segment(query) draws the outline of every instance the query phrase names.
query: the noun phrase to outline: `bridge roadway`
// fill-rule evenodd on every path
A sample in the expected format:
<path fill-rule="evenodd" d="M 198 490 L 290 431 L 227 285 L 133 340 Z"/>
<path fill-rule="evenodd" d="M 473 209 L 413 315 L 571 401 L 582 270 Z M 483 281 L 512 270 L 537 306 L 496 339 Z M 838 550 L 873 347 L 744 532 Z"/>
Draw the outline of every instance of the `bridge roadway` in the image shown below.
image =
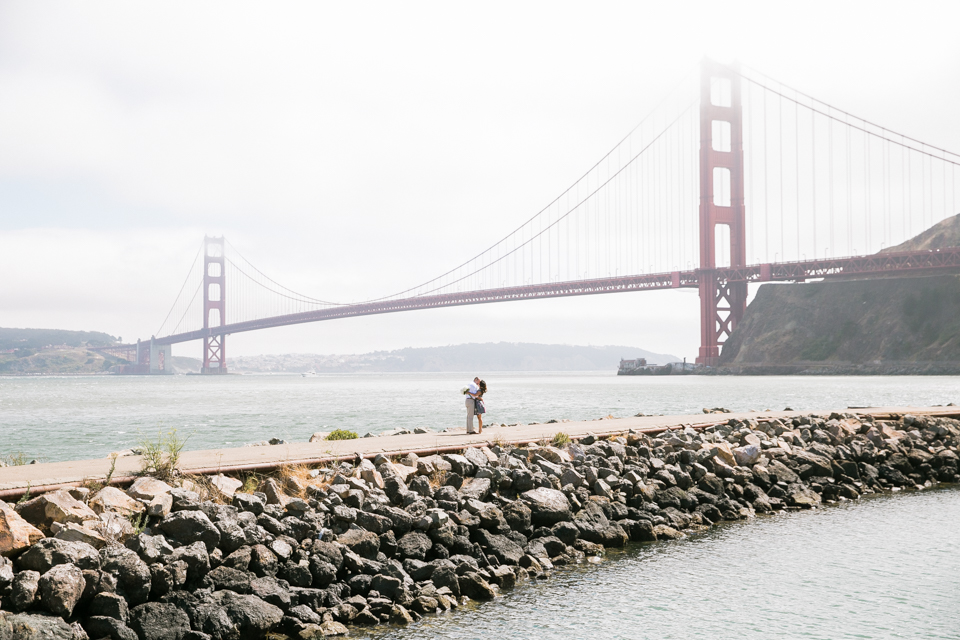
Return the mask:
<path fill-rule="evenodd" d="M 390 455 L 414 452 L 423 455 L 446 453 L 472 446 L 491 444 L 497 439 L 513 444 L 536 442 L 560 432 L 576 437 L 592 434 L 599 436 L 618 434 L 630 431 L 652 433 L 689 426 L 700 428 L 733 418 L 742 419 L 753 418 L 764 419 L 810 415 L 810 411 L 767 411 L 757 412 L 633 417 L 537 424 L 508 427 L 486 427 L 481 435 L 467 435 L 464 428 L 441 433 L 416 434 L 363 438 L 354 440 L 191 451 L 183 452 L 179 466 L 184 473 L 203 474 L 244 471 L 268 471 L 284 464 L 320 464 L 341 459 L 353 459 L 357 454 L 371 458 L 381 453 Z M 103 480 L 109 471 L 110 459 L 70 461 L 0 468 L 0 500 L 16 500 L 29 488 L 33 495 L 65 486 L 76 486 L 87 480 Z M 960 417 L 960 407 L 882 407 L 859 409 L 834 409 L 838 412 L 850 412 L 877 416 L 913 414 Z M 131 482 L 140 467 L 140 456 L 119 457 L 112 483 L 121 485 Z M 828 415 L 832 411 L 816 411 L 812 413 Z"/>

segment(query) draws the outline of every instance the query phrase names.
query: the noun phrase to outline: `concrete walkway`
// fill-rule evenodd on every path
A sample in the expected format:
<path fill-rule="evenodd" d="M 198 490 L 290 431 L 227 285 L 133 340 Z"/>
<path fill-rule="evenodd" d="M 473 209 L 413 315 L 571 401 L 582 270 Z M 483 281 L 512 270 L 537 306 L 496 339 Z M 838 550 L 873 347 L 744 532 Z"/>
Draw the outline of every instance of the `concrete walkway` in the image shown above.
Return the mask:
<path fill-rule="evenodd" d="M 763 412 L 634 417 L 502 427 L 485 427 L 482 435 L 467 435 L 463 429 L 441 433 L 417 434 L 364 438 L 355 440 L 189 451 L 183 452 L 179 467 L 185 473 L 204 474 L 250 470 L 267 470 L 285 464 L 315 464 L 340 459 L 353 459 L 357 454 L 370 458 L 380 453 L 391 455 L 411 451 L 425 455 L 444 452 L 501 441 L 513 444 L 550 439 L 559 431 L 574 437 L 584 436 L 591 433 L 598 436 L 622 433 L 632 430 L 638 432 L 656 432 L 689 425 L 697 428 L 723 422 L 731 418 L 744 419 L 751 418 L 766 419 L 808 415 L 812 412 L 769 411 Z M 59 462 L 0 468 L 0 499 L 8 500 L 18 497 L 30 486 L 31 493 L 43 492 L 62 485 L 78 484 L 88 480 L 102 480 L 110 469 L 110 459 Z M 883 407 L 864 409 L 837 409 L 837 411 L 880 416 L 894 414 L 960 416 L 960 407 Z M 113 480 L 117 483 L 127 482 L 141 467 L 141 459 L 138 455 L 118 458 Z M 830 411 L 813 412 L 828 416 Z"/>

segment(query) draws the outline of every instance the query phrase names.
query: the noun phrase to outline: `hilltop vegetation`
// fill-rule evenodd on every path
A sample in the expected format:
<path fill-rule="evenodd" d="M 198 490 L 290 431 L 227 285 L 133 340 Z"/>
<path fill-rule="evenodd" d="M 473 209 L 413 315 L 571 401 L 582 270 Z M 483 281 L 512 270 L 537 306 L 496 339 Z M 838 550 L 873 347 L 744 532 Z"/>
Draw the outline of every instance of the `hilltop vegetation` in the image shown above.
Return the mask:
<path fill-rule="evenodd" d="M 74 331 L 50 329 L 0 328 L 0 351 L 12 349 L 40 349 L 49 345 L 64 345 L 72 347 L 80 347 L 84 346 L 95 347 L 109 346 L 117 343 L 119 339 L 102 332 L 86 331 Z"/>

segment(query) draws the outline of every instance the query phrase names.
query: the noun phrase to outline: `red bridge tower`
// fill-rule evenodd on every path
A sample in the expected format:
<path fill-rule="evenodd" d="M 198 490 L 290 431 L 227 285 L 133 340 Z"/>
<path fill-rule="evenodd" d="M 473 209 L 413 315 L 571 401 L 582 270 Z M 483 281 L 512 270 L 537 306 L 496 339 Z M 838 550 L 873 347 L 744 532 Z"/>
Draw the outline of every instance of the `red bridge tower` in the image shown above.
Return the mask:
<path fill-rule="evenodd" d="M 225 333 L 214 333 L 215 329 L 225 325 L 225 284 L 224 237 L 204 237 L 204 277 L 203 282 L 204 304 L 204 358 L 201 373 L 206 374 L 226 374 L 225 351 Z"/>

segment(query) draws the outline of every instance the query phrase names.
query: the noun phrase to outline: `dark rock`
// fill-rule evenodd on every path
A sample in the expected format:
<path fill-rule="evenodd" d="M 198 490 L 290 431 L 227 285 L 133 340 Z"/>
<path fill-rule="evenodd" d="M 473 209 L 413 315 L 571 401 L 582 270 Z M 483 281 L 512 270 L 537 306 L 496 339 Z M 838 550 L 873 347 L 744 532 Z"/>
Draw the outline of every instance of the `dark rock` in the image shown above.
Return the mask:
<path fill-rule="evenodd" d="M 251 548 L 251 560 L 248 569 L 258 576 L 276 576 L 279 566 L 278 559 L 272 551 L 262 544 L 258 544 Z"/>
<path fill-rule="evenodd" d="M 187 545 L 199 541 L 204 543 L 209 553 L 218 546 L 220 539 L 220 533 L 217 528 L 202 511 L 176 511 L 165 517 L 159 524 L 159 529 L 182 544 Z"/>
<path fill-rule="evenodd" d="M 210 571 L 210 560 L 206 545 L 202 542 L 195 542 L 195 543 L 175 549 L 173 553 L 168 556 L 168 562 L 172 563 L 180 561 L 185 562 L 188 568 L 188 578 L 191 580 L 200 580 Z"/>
<path fill-rule="evenodd" d="M 331 543 L 319 541 L 315 541 L 312 547 L 313 553 L 320 556 L 335 567 L 339 571 L 344 562 L 342 553 L 339 547 Z"/>
<path fill-rule="evenodd" d="M 88 609 L 89 616 L 104 616 L 113 618 L 125 623 L 128 621 L 129 611 L 126 600 L 120 596 L 110 593 L 100 593 L 95 596 L 90 603 Z"/>
<path fill-rule="evenodd" d="M 414 531 L 406 534 L 398 540 L 398 554 L 404 558 L 412 558 L 422 560 L 426 558 L 427 553 L 431 548 L 434 545 L 428 536 L 418 531 Z"/>
<path fill-rule="evenodd" d="M 22 611 L 32 606 L 36 598 L 39 586 L 40 573 L 34 570 L 23 570 L 16 574 L 11 584 L 10 591 L 10 597 L 12 605 L 15 610 Z"/>
<path fill-rule="evenodd" d="M 180 560 L 166 565 L 156 563 L 149 565 L 151 576 L 151 595 L 155 598 L 161 597 L 169 592 L 177 590 L 181 588 L 186 584 L 188 577 L 188 566 L 185 561 Z"/>
<path fill-rule="evenodd" d="M 492 484 L 489 478 L 471 478 L 461 486 L 460 493 L 466 498 L 470 498 L 482 501 L 486 499 L 490 492 Z"/>
<path fill-rule="evenodd" d="M 86 543 L 63 540 L 56 538 L 44 538 L 29 548 L 16 558 L 15 563 L 20 570 L 32 570 L 43 574 L 55 566 L 68 563 L 73 564 L 82 570 L 100 570 L 100 555 L 94 547 Z"/>
<path fill-rule="evenodd" d="M 163 562 L 175 550 L 162 535 L 153 536 L 142 533 L 138 535 L 130 538 L 125 542 L 125 546 L 138 554 L 141 559 L 149 565 L 158 562 Z"/>
<path fill-rule="evenodd" d="M 233 506 L 242 511 L 250 512 L 259 515 L 263 512 L 264 506 L 264 501 L 257 496 L 251 494 L 239 493 L 235 493 L 232 500 Z"/>
<path fill-rule="evenodd" d="M 360 529 L 351 529 L 338 537 L 337 541 L 346 546 L 362 557 L 370 559 L 375 559 L 379 550 L 380 541 L 378 536 L 371 532 Z"/>
<path fill-rule="evenodd" d="M 404 593 L 403 582 L 398 578 L 381 574 L 374 575 L 370 585 L 370 589 L 378 592 L 382 596 L 394 601 L 400 600 Z"/>
<path fill-rule="evenodd" d="M 455 568 L 445 565 L 436 567 L 432 572 L 430 579 L 438 589 L 444 587 L 448 588 L 455 598 L 459 598 L 461 594 L 460 584 Z"/>
<path fill-rule="evenodd" d="M 136 553 L 124 547 L 105 547 L 100 553 L 102 570 L 114 576 L 117 581 L 117 593 L 127 599 L 128 603 L 135 605 L 145 602 L 149 595 L 152 584 L 152 577 L 149 568 Z"/>
<path fill-rule="evenodd" d="M 506 505 L 503 509 L 503 516 L 509 527 L 515 531 L 523 533 L 531 531 L 532 525 L 532 511 L 526 504 L 521 501 L 517 500 Z"/>
<path fill-rule="evenodd" d="M 41 576 L 38 583 L 40 599 L 42 606 L 53 614 L 66 618 L 71 616 L 84 591 L 86 584 L 82 571 L 75 565 L 69 563 L 57 565 Z"/>
<path fill-rule="evenodd" d="M 352 593 L 357 594 L 368 594 L 372 580 L 372 575 L 359 574 L 350 577 L 347 581 Z"/>
<path fill-rule="evenodd" d="M 390 518 L 393 524 L 392 528 L 396 536 L 401 537 L 412 529 L 415 521 L 412 515 L 401 509 L 394 507 L 381 505 L 378 510 L 378 514 Z"/>
<path fill-rule="evenodd" d="M 211 603 L 220 605 L 226 612 L 230 620 L 239 631 L 240 637 L 244 640 L 262 638 L 273 626 L 278 624 L 283 616 L 283 612 L 280 608 L 265 602 L 254 595 L 242 595 L 229 591 L 217 591 L 208 598 Z"/>
<path fill-rule="evenodd" d="M 185 633 L 191 630 L 191 622 L 188 615 L 172 604 L 149 602 L 133 608 L 130 612 L 129 627 L 135 631 L 141 640 L 182 640 Z"/>
<path fill-rule="evenodd" d="M 91 616 L 84 621 L 84 628 L 89 637 L 94 639 L 103 638 L 109 638 L 112 640 L 139 640 L 137 634 L 122 621 L 113 617 L 101 616 Z"/>
<path fill-rule="evenodd" d="M 248 571 L 252 557 L 252 551 L 251 547 L 244 546 L 234 551 L 225 558 L 220 565 L 242 571 Z"/>
<path fill-rule="evenodd" d="M 290 605 L 292 601 L 289 585 L 274 578 L 269 576 L 254 579 L 250 583 L 250 593 L 255 596 L 268 603 L 282 609 L 287 609 Z"/>
<path fill-rule="evenodd" d="M 552 527 L 551 532 L 566 545 L 571 546 L 579 536 L 579 530 L 576 525 L 571 522 L 560 522 Z"/>
<path fill-rule="evenodd" d="M 5 640 L 78 640 L 73 628 L 59 617 L 36 614 L 17 614 L 0 611 L 0 639 Z"/>
<path fill-rule="evenodd" d="M 496 597 L 496 593 L 491 585 L 479 574 L 475 572 L 468 572 L 458 578 L 462 595 L 465 595 L 475 600 L 482 601 L 492 600 Z"/>
<path fill-rule="evenodd" d="M 309 570 L 312 575 L 312 582 L 316 587 L 325 588 L 330 584 L 335 581 L 338 569 L 323 556 L 319 555 L 312 555 L 309 561 Z"/>
<path fill-rule="evenodd" d="M 175 488 L 170 491 L 173 501 L 171 511 L 200 510 L 200 505 L 199 494 L 192 491 L 180 488 Z"/>
<path fill-rule="evenodd" d="M 308 560 L 297 562 L 290 560 L 281 565 L 278 576 L 293 585 L 299 587 L 309 587 L 313 584 L 313 579 Z"/>
<path fill-rule="evenodd" d="M 565 495 L 559 490 L 540 487 L 522 493 L 520 497 L 530 507 L 532 524 L 538 526 L 549 526 L 565 520 L 569 520 L 571 513 L 570 503 Z"/>
<path fill-rule="evenodd" d="M 289 609 L 288 614 L 289 616 L 294 617 L 305 623 L 319 624 L 322 622 L 322 618 L 310 608 L 304 605 L 298 605 Z"/>
<path fill-rule="evenodd" d="M 391 519 L 385 516 L 362 511 L 356 513 L 356 524 L 362 528 L 379 535 L 386 533 L 392 529 L 393 523 Z"/>
<path fill-rule="evenodd" d="M 483 547 L 487 553 L 496 557 L 500 563 L 505 564 L 516 565 L 524 554 L 523 549 L 513 541 L 504 536 L 491 533 L 483 529 L 476 529 L 473 533 L 471 537 Z"/>
<path fill-rule="evenodd" d="M 250 583 L 253 576 L 246 572 L 223 566 L 215 568 L 207 574 L 207 579 L 218 589 L 227 589 L 238 593 L 245 594 L 250 593 Z"/>
<path fill-rule="evenodd" d="M 235 522 L 231 521 L 225 522 L 217 522 L 215 525 L 220 534 L 218 546 L 224 553 L 229 554 L 246 545 L 246 535 L 244 530 Z"/>
<path fill-rule="evenodd" d="M 189 613 L 192 625 L 195 630 L 205 633 L 218 640 L 241 640 L 241 636 L 237 626 L 228 614 L 225 608 L 214 602 L 204 602 L 192 606 Z"/>

